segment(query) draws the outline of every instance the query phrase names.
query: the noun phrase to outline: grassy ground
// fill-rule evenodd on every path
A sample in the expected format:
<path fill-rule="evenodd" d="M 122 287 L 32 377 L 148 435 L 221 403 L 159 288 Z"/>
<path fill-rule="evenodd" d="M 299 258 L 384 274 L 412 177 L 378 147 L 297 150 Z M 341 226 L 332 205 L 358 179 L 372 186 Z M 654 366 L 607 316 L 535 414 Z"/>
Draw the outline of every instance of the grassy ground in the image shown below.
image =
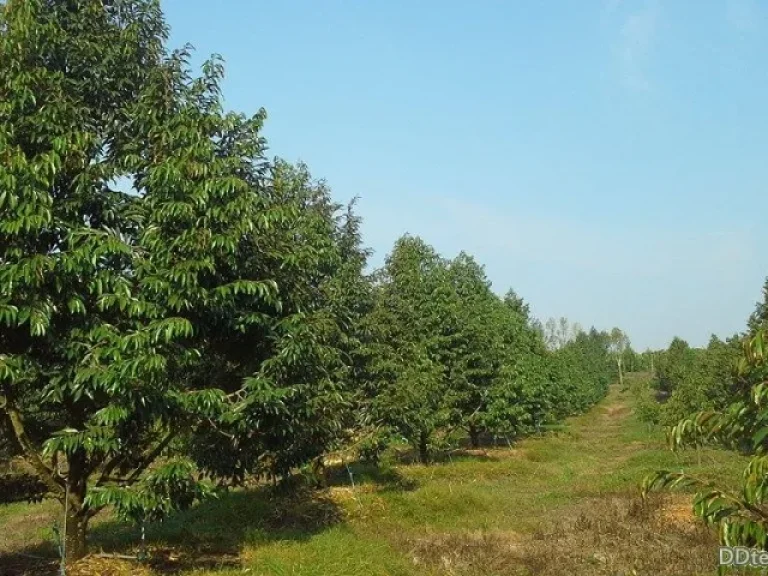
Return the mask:
<path fill-rule="evenodd" d="M 344 469 L 335 472 L 328 490 L 283 496 L 264 490 L 236 492 L 149 529 L 148 536 L 156 561 L 150 568 L 156 573 L 177 572 L 214 576 L 241 574 L 285 576 L 382 576 L 611 575 L 695 576 L 715 574 L 717 538 L 691 518 L 689 495 L 659 495 L 643 505 L 637 489 L 644 475 L 661 468 L 683 469 L 724 482 L 736 482 L 745 462 L 734 454 L 713 450 L 677 454 L 667 451 L 661 430 L 650 430 L 633 414 L 634 395 L 614 387 L 607 398 L 590 412 L 568 422 L 561 432 L 523 440 L 511 448 L 474 451 L 433 466 L 395 465 L 380 470 L 353 465 L 354 489 Z M 0 572 L 23 574 L 17 552 L 44 556 L 54 551 L 45 543 L 57 508 L 49 503 L 0 507 Z M 139 542 L 135 529 L 102 519 L 93 529 L 93 547 L 107 551 L 128 552 Z M 133 565 L 113 563 L 115 573 L 131 573 Z M 105 573 L 104 567 L 90 573 Z"/>

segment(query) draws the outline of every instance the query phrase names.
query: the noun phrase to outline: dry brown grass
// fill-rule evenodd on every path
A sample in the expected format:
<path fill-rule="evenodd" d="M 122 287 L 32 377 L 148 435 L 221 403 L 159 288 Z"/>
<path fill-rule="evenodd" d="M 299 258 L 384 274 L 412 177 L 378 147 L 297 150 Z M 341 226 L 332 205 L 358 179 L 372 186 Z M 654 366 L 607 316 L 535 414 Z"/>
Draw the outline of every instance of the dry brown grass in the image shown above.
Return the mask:
<path fill-rule="evenodd" d="M 619 421 L 622 420 L 628 416 L 631 410 L 627 405 L 621 403 L 619 404 L 611 405 L 606 408 L 603 413 L 605 418 L 609 420 Z"/>
<path fill-rule="evenodd" d="M 228 568 L 241 568 L 240 557 L 221 553 L 209 554 L 191 554 L 180 550 L 154 547 L 150 547 L 148 551 L 151 557 L 150 563 L 143 563 L 134 558 L 113 556 L 98 554 L 90 555 L 79 561 L 67 563 L 67 576 L 161 576 L 183 574 L 203 570 L 216 570 Z M 38 558 L 28 555 L 20 554 L 15 556 L 11 555 L 0 558 L 0 576 L 58 576 L 60 572 L 59 560 Z"/>
<path fill-rule="evenodd" d="M 147 568 L 133 561 L 108 558 L 88 557 L 70 566 L 67 571 L 67 576 L 152 576 L 152 572 Z"/>
<path fill-rule="evenodd" d="M 554 522 L 529 535 L 495 531 L 428 534 L 419 539 L 410 551 L 415 563 L 447 576 L 526 576 L 690 576 L 713 573 L 716 559 L 712 552 L 717 545 L 716 536 L 695 520 L 691 512 L 689 498 L 657 495 L 645 502 L 633 493 L 585 500 Z"/>
<path fill-rule="evenodd" d="M 546 575 L 562 574 L 615 576 L 621 574 L 632 575 L 673 576 L 711 574 L 715 569 L 717 540 L 715 534 L 693 518 L 692 514 L 682 515 L 683 506 L 681 498 L 658 494 L 644 503 L 635 493 L 591 499 L 582 502 L 566 517 L 536 533 L 538 544 L 529 549 L 524 561 L 532 573 Z M 676 511 L 675 522 L 669 522 L 670 510 Z"/>
<path fill-rule="evenodd" d="M 474 576 L 510 574 L 519 574 L 520 562 L 526 545 L 524 537 L 512 532 L 499 532 L 473 531 L 469 532 L 428 534 L 416 540 L 411 551 L 414 564 L 439 573 L 452 576 Z"/>
<path fill-rule="evenodd" d="M 584 500 L 559 518 L 529 535 L 493 531 L 428 534 L 418 540 L 411 550 L 414 562 L 445 576 L 670 576 L 712 574 L 715 569 L 716 558 L 713 552 L 717 545 L 716 536 L 693 518 L 688 498 L 656 495 L 646 502 L 633 493 Z"/>
<path fill-rule="evenodd" d="M 515 447 L 511 448 L 505 447 L 489 447 L 487 448 L 465 449 L 453 453 L 455 456 L 480 458 L 492 461 L 499 461 L 511 459 L 518 459 L 526 457 L 528 451 L 523 448 Z"/>

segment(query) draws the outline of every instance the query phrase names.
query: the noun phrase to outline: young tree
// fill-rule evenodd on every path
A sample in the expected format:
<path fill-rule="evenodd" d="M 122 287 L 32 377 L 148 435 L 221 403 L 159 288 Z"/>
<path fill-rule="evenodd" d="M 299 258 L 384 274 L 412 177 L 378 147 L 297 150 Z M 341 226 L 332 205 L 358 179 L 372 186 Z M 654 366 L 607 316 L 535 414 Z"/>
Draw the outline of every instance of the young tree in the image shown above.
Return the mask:
<path fill-rule="evenodd" d="M 734 399 L 745 395 L 745 390 L 739 390 L 740 380 L 737 375 L 737 367 L 742 354 L 741 338 L 735 337 L 724 342 L 713 335 L 707 347 L 698 354 L 691 369 L 675 388 L 668 399 L 662 406 L 662 419 L 665 424 L 672 425 L 699 412 L 706 410 L 721 410 L 726 408 Z"/>
<path fill-rule="evenodd" d="M 633 372 L 640 371 L 641 367 L 640 356 L 634 351 L 630 344 L 625 350 L 622 356 L 622 366 L 626 372 Z"/>
<path fill-rule="evenodd" d="M 542 335 L 535 327 L 529 315 L 529 307 L 511 288 L 501 300 L 494 298 L 492 305 L 492 319 L 488 321 L 494 335 L 493 346 L 488 348 L 500 356 L 495 375 L 487 394 L 487 404 L 483 418 L 483 427 L 495 436 L 513 437 L 535 429 L 545 421 L 550 408 L 547 392 L 550 383 L 547 371 L 546 345 Z"/>
<path fill-rule="evenodd" d="M 368 397 L 369 410 L 375 420 L 391 428 L 407 440 L 418 452 L 420 460 L 429 461 L 429 448 L 437 431 L 455 421 L 455 412 L 452 408 L 445 365 L 441 362 L 445 355 L 444 346 L 452 334 L 444 331 L 447 322 L 455 322 L 455 295 L 448 276 L 446 262 L 429 246 L 418 237 L 404 236 L 397 241 L 383 268 L 376 276 L 373 310 L 367 319 L 367 339 L 364 348 L 367 366 Z"/>
<path fill-rule="evenodd" d="M 487 405 L 483 418 L 483 427 L 496 436 L 515 437 L 525 433 L 538 430 L 552 419 L 557 384 L 551 377 L 552 358 L 548 355 L 542 335 L 534 329 L 520 312 L 516 299 L 505 298 L 496 309 L 496 319 L 494 329 L 501 338 L 501 363 L 495 379 L 487 394 Z"/>
<path fill-rule="evenodd" d="M 696 352 L 690 348 L 686 341 L 679 338 L 675 337 L 668 348 L 660 357 L 656 363 L 656 379 L 655 384 L 658 390 L 667 397 L 692 373 L 694 365 Z"/>
<path fill-rule="evenodd" d="M 613 374 L 609 352 L 610 335 L 592 328 L 589 332 L 582 333 L 554 354 L 553 379 L 558 384 L 555 398 L 552 403 L 555 411 L 555 420 L 583 411 L 601 399 L 606 393 Z"/>
<path fill-rule="evenodd" d="M 487 403 L 488 394 L 504 362 L 498 312 L 502 304 L 494 293 L 482 267 L 470 256 L 463 252 L 448 263 L 448 277 L 455 295 L 452 304 L 452 314 L 447 311 L 441 316 L 444 321 L 442 330 L 445 340 L 440 352 L 441 363 L 446 367 L 450 403 L 456 412 L 456 417 L 468 431 L 472 445 L 477 448 Z"/>
<path fill-rule="evenodd" d="M 610 331 L 610 341 L 609 348 L 611 355 L 616 363 L 620 385 L 623 386 L 624 382 L 624 361 L 627 350 L 630 350 L 630 342 L 628 336 L 622 332 L 619 328 L 615 327 Z"/>

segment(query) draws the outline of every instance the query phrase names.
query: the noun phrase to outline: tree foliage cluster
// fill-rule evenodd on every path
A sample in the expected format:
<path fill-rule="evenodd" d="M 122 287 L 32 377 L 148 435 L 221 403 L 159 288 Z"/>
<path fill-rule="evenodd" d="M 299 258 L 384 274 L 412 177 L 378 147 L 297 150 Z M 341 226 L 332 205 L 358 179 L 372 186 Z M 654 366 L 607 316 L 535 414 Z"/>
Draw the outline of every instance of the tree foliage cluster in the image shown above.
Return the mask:
<path fill-rule="evenodd" d="M 511 291 L 502 299 L 494 294 L 481 266 L 465 253 L 447 261 L 417 237 L 400 238 L 380 272 L 367 275 L 368 250 L 363 246 L 355 207 L 335 204 L 325 183 L 314 180 L 305 166 L 268 158 L 262 131 L 264 110 L 251 117 L 225 110 L 221 93 L 223 66 L 217 57 L 205 62 L 198 77 L 191 72 L 189 48 L 167 51 L 168 32 L 157 0 L 8 0 L 0 6 L 0 446 L 4 457 L 21 454 L 49 495 L 61 501 L 68 513 L 65 541 L 68 557 L 84 555 L 88 522 L 106 506 L 137 523 L 152 521 L 251 476 L 282 477 L 333 449 L 376 435 L 405 437 L 423 458 L 464 430 L 476 443 L 484 433 L 514 438 L 589 407 L 603 395 L 614 372 L 610 334 L 582 330 L 549 349 L 525 302 Z"/>
<path fill-rule="evenodd" d="M 482 267 L 465 252 L 448 261 L 418 237 L 406 236 L 398 241 L 382 268 L 373 277 L 371 311 L 364 320 L 365 332 L 360 351 L 365 369 L 358 388 L 365 391 L 360 412 L 384 429 L 408 441 L 426 461 L 431 447 L 450 441 L 450 432 L 466 431 L 475 446 L 483 434 L 511 438 L 537 430 L 566 416 L 582 411 L 603 396 L 612 373 L 608 357 L 608 336 L 593 329 L 588 333 L 582 332 L 556 350 L 550 350 L 531 320 L 527 305 L 511 290 L 501 299 L 492 290 Z"/>
<path fill-rule="evenodd" d="M 659 423 L 670 426 L 675 424 L 680 420 L 703 410 L 720 410 L 726 408 L 734 399 L 742 397 L 749 392 L 738 372 L 738 364 L 743 355 L 743 341 L 746 334 L 738 334 L 723 340 L 713 335 L 705 348 L 693 348 L 683 339 L 675 337 L 666 350 L 656 353 L 655 371 L 651 385 L 656 407 L 653 419 Z"/>
<path fill-rule="evenodd" d="M 731 546 L 747 546 L 768 549 L 768 389 L 768 289 L 764 289 L 764 297 L 750 318 L 745 332 L 723 343 L 713 337 L 706 349 L 694 353 L 680 342 L 675 342 L 673 357 L 683 364 L 684 369 L 670 363 L 666 373 L 674 376 L 667 381 L 673 384 L 666 411 L 670 418 L 679 417 L 669 431 L 669 441 L 673 449 L 710 444 L 718 445 L 752 456 L 742 476 L 742 483 L 738 491 L 730 490 L 711 482 L 707 482 L 682 472 L 663 470 L 647 478 L 643 490 L 673 487 L 695 488 L 694 510 L 707 524 L 718 528 L 722 543 Z"/>

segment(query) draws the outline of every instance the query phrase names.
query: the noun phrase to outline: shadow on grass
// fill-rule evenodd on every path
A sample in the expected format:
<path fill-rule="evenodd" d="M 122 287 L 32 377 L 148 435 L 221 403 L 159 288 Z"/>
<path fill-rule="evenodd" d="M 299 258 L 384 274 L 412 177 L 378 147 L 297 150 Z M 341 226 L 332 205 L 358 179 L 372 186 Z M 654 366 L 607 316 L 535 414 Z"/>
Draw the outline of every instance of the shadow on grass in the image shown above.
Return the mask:
<path fill-rule="evenodd" d="M 499 460 L 499 458 L 487 452 L 487 448 L 482 448 L 460 447 L 455 449 L 436 451 L 430 452 L 430 460 L 426 464 L 442 464 L 465 460 L 470 460 L 490 462 L 494 462 Z M 417 464 L 424 464 L 419 457 L 418 451 L 410 448 L 402 448 L 392 453 L 392 458 L 396 463 L 408 465 Z"/>
<path fill-rule="evenodd" d="M 0 576 L 21 576 L 56 573 L 59 562 L 58 550 L 53 540 L 53 526 L 58 517 L 54 511 L 58 511 L 57 507 L 51 508 L 45 504 L 33 503 L 16 503 L 11 506 L 16 510 L 10 513 L 2 506 L 0 521 Z"/>
<path fill-rule="evenodd" d="M 485 449 L 513 448 L 516 442 L 516 439 L 512 437 L 500 436 L 496 436 L 486 433 L 481 433 L 475 440 L 475 444 L 473 445 L 471 438 L 467 436 L 458 440 L 458 447 L 462 449 L 475 451 Z"/>
<path fill-rule="evenodd" d="M 206 501 L 192 509 L 175 515 L 162 522 L 146 526 L 146 539 L 149 548 L 156 560 L 154 568 L 161 572 L 239 565 L 238 558 L 241 548 L 249 543 L 290 540 L 302 541 L 342 521 L 342 511 L 328 496 L 320 492 L 299 488 L 289 493 L 271 488 L 233 491 Z M 127 548 L 137 549 L 140 543 L 140 532 L 136 527 L 118 522 L 109 522 L 100 525 L 92 531 L 92 548 L 107 551 L 123 551 Z"/>
<path fill-rule="evenodd" d="M 357 461 L 346 464 L 336 464 L 326 467 L 324 475 L 327 487 L 352 486 L 364 486 L 371 485 L 375 486 L 377 491 L 387 492 L 410 491 L 415 490 L 419 484 L 414 480 L 406 477 L 398 470 L 389 466 L 372 464 Z"/>
<path fill-rule="evenodd" d="M 282 484 L 234 490 L 206 501 L 187 511 L 175 514 L 162 522 L 145 525 L 145 547 L 151 558 L 149 565 L 156 573 L 163 574 L 240 566 L 239 554 L 243 548 L 278 541 L 303 541 L 343 521 L 343 511 L 327 491 L 310 488 L 306 478 L 298 476 Z M 406 477 L 393 467 L 355 462 L 347 465 L 339 464 L 327 467 L 324 474 L 326 487 L 374 486 L 377 491 L 393 492 L 415 490 L 418 485 L 416 481 Z M 92 522 L 89 534 L 89 551 L 94 555 L 136 556 L 142 548 L 140 527 L 116 520 L 105 511 Z M 0 552 L 0 576 L 58 574 L 58 554 L 53 542 Z"/>
<path fill-rule="evenodd" d="M 300 487 L 282 491 L 271 488 L 262 487 L 257 489 L 232 491 L 206 501 L 190 510 L 176 514 L 162 522 L 145 525 L 146 548 L 151 558 L 148 564 L 155 573 L 162 574 L 240 566 L 239 554 L 244 546 L 275 541 L 303 541 L 343 520 L 342 510 L 326 494 Z M 141 532 L 137 526 L 111 519 L 106 516 L 95 520 L 89 533 L 89 550 L 94 556 L 105 555 L 136 556 L 141 549 Z M 38 575 L 43 576 L 58 574 L 57 552 L 52 545 L 37 546 L 0 553 L 0 576 Z"/>
<path fill-rule="evenodd" d="M 3 576 L 17 576 L 38 575 L 45 576 L 49 575 L 53 576 L 58 574 L 59 561 L 54 550 L 51 546 L 41 545 L 23 549 L 22 551 L 16 552 L 0 553 L 0 573 Z"/>

